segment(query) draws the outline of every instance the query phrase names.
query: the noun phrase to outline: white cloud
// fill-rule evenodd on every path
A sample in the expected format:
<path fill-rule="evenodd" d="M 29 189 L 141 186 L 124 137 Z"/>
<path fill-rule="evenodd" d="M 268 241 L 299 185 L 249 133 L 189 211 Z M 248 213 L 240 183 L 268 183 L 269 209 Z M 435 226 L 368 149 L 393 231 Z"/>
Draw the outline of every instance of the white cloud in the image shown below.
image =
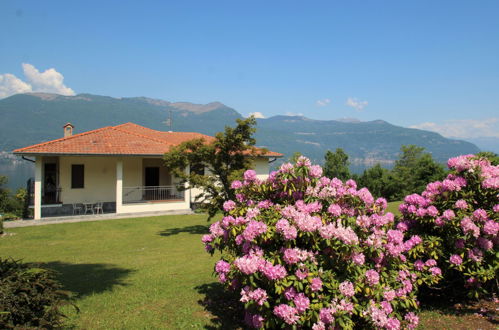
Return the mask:
<path fill-rule="evenodd" d="M 358 111 L 360 111 L 368 105 L 368 101 L 361 101 L 355 98 L 349 97 L 346 102 L 346 105 L 355 109 Z"/>
<path fill-rule="evenodd" d="M 304 116 L 304 114 L 302 113 L 286 112 L 285 115 L 288 116 Z"/>
<path fill-rule="evenodd" d="M 31 92 L 32 88 L 31 86 L 15 76 L 15 75 L 7 73 L 8 74 L 0 74 L 0 98 L 4 98 L 14 94 Z"/>
<path fill-rule="evenodd" d="M 18 93 L 37 92 L 54 93 L 64 95 L 75 95 L 74 90 L 64 85 L 64 76 L 53 68 L 48 69 L 41 73 L 37 68 L 32 65 L 27 63 L 23 63 L 22 66 L 27 81 L 24 81 L 9 73 L 4 74 L 0 74 L 0 98 L 4 98 Z"/>
<path fill-rule="evenodd" d="M 253 113 L 249 113 L 248 117 L 251 116 L 255 116 L 253 117 L 258 118 L 262 119 L 266 117 L 260 112 L 251 112 Z"/>
<path fill-rule="evenodd" d="M 326 99 L 317 100 L 316 103 L 316 105 L 320 107 L 323 107 L 329 104 L 332 101 L 328 98 L 324 98 Z"/>
<path fill-rule="evenodd" d="M 480 120 L 474 119 L 457 119 L 447 120 L 441 123 L 429 122 L 425 122 L 417 125 L 409 126 L 412 128 L 427 130 L 439 133 L 445 137 L 458 138 L 496 137 L 499 138 L 499 118 L 494 117 Z"/>
<path fill-rule="evenodd" d="M 58 72 L 53 68 L 48 69 L 43 72 L 42 73 L 32 65 L 27 63 L 22 64 L 24 73 L 27 79 L 33 86 L 33 90 L 37 92 L 41 92 L 54 93 L 64 95 L 75 95 L 75 92 L 69 87 L 65 86 L 63 82 L 64 78 L 62 74 Z"/>

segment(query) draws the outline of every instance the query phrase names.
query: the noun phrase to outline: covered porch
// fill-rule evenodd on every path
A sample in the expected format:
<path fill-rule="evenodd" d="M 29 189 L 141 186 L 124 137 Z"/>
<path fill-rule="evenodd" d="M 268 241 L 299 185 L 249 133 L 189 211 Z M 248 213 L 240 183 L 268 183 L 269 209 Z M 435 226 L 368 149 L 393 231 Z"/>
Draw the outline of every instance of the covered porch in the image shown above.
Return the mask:
<path fill-rule="evenodd" d="M 35 177 L 32 183 L 28 187 L 31 193 L 30 204 L 34 211 L 34 220 L 48 217 L 77 216 L 106 214 L 135 214 L 147 212 L 180 211 L 190 211 L 190 191 L 179 191 L 176 187 L 178 179 L 172 176 L 162 165 L 162 159 L 157 157 L 149 157 L 131 156 L 127 157 L 91 156 L 37 156 L 35 162 Z"/>

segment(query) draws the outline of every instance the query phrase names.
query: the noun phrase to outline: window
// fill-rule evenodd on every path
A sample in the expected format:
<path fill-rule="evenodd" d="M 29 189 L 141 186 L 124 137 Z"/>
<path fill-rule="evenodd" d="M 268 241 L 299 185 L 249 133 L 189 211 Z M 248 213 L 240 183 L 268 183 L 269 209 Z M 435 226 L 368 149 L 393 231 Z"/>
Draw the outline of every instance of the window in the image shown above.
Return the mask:
<path fill-rule="evenodd" d="M 192 174 L 203 175 L 201 176 L 205 175 L 205 168 L 204 164 L 192 164 L 190 168 L 190 173 Z"/>
<path fill-rule="evenodd" d="M 84 188 L 84 165 L 79 164 L 77 165 L 72 165 L 71 174 L 71 188 Z"/>

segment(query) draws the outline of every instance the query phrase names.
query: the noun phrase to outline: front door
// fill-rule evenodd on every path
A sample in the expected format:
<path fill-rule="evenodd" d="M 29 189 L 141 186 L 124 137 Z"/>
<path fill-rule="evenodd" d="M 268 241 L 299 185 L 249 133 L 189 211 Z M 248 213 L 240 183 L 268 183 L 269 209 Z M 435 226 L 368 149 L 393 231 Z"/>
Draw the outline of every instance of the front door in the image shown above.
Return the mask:
<path fill-rule="evenodd" d="M 159 186 L 159 167 L 146 167 L 145 170 L 145 186 L 149 187 L 152 186 Z"/>
<path fill-rule="evenodd" d="M 146 167 L 145 170 L 145 196 L 144 196 L 146 200 L 154 200 L 158 199 L 157 196 L 158 192 L 159 180 L 159 167 Z"/>
<path fill-rule="evenodd" d="M 54 204 L 58 202 L 57 189 L 57 167 L 55 163 L 44 163 L 44 178 L 43 189 L 44 193 L 43 196 L 43 200 L 44 204 Z"/>

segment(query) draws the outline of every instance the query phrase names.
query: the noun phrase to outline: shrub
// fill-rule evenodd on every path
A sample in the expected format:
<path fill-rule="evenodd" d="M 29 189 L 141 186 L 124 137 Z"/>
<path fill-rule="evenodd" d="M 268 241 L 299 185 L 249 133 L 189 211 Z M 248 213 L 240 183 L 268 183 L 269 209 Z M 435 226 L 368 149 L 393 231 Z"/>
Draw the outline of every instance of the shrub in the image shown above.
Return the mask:
<path fill-rule="evenodd" d="M 412 258 L 429 257 L 435 259 L 442 270 L 444 279 L 441 283 L 441 289 L 448 289 L 449 293 L 456 295 L 467 293 L 469 297 L 478 297 L 497 290 L 497 278 L 499 267 L 497 244 L 498 246 L 499 214 L 498 196 L 499 190 L 499 166 L 493 166 L 487 159 L 466 155 L 449 159 L 448 163 L 451 173 L 442 181 L 437 181 L 429 184 L 421 195 L 415 194 L 407 196 L 400 208 L 403 218 L 398 227 L 401 231 L 408 229 L 408 233 L 418 235 L 424 240 L 424 244 L 411 251 Z M 416 264 L 422 264 L 417 259 Z"/>
<path fill-rule="evenodd" d="M 202 237 L 206 248 L 212 254 L 216 248 L 222 252 L 222 259 L 215 264 L 215 271 L 226 288 L 240 292 L 240 299 L 246 310 L 246 323 L 257 328 L 301 327 L 314 329 L 364 327 L 393 329 L 417 327 L 418 319 L 414 312 L 417 308 L 416 289 L 421 283 L 434 283 L 441 275 L 431 259 L 422 270 L 416 270 L 412 264 L 406 262 L 406 253 L 420 245 L 421 240 L 417 235 L 405 240 L 402 232 L 393 228 L 393 214 L 385 213 L 386 199 L 375 200 L 366 188 L 357 190 L 355 181 L 350 180 L 345 183 L 337 179 L 323 178 L 321 166 L 312 166 L 306 157 L 300 157 L 295 165 L 285 164 L 265 181 L 258 180 L 253 170 L 245 172 L 243 182 L 234 181 L 231 186 L 236 189 L 236 201 L 226 201 L 224 205 L 225 215 L 222 220 L 210 225 L 210 234 Z"/>
<path fill-rule="evenodd" d="M 62 320 L 64 316 L 60 310 L 61 306 L 67 304 L 69 295 L 65 292 L 60 290 L 61 286 L 54 278 L 53 272 L 45 269 L 35 268 L 23 263 L 9 259 L 4 260 L 0 259 L 0 328 L 24 328 L 28 327 L 47 328 L 52 328 L 62 326 Z"/>

